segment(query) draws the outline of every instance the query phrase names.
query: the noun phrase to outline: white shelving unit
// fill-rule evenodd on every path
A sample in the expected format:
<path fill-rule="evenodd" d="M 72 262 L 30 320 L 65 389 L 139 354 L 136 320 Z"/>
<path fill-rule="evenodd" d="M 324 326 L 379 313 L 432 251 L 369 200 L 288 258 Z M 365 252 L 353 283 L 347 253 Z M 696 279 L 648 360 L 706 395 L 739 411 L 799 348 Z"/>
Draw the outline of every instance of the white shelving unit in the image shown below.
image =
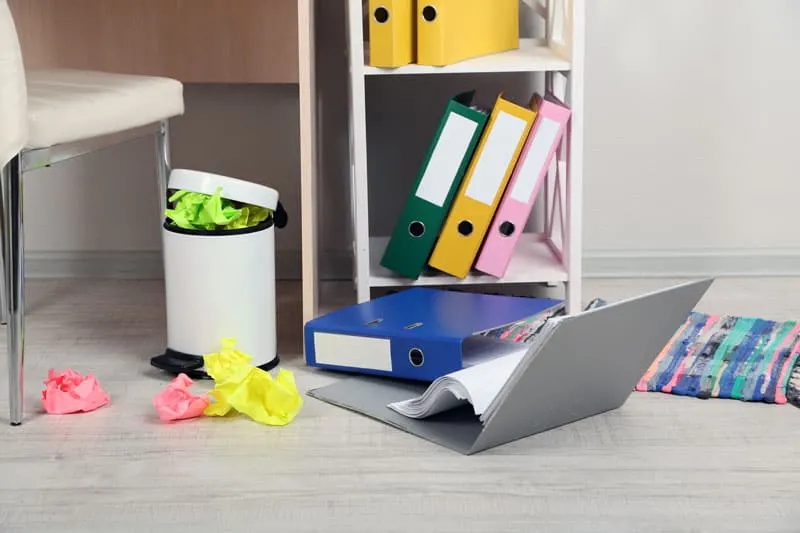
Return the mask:
<path fill-rule="evenodd" d="M 363 27 L 364 7 L 361 0 L 346 0 L 349 73 L 349 122 L 351 177 L 351 202 L 353 226 L 354 274 L 358 302 L 370 300 L 372 288 L 417 285 L 447 285 L 529 283 L 564 283 L 568 313 L 577 312 L 581 306 L 581 240 L 583 125 L 584 35 L 584 0 L 521 0 L 521 12 L 539 19 L 530 26 L 545 27 L 543 35 L 521 40 L 519 49 L 472 59 L 443 67 L 409 65 L 394 69 L 369 67 L 368 48 Z M 375 186 L 368 175 L 369 140 L 367 134 L 366 78 L 374 76 L 477 74 L 489 76 L 505 73 L 544 73 L 545 86 L 571 107 L 572 119 L 558 158 L 543 189 L 544 227 L 541 231 L 525 234 L 519 243 L 507 275 L 501 279 L 474 274 L 463 280 L 443 274 L 423 276 L 415 281 L 397 276 L 380 266 L 379 262 L 389 237 L 385 235 L 370 235 L 369 211 L 369 186 Z"/>

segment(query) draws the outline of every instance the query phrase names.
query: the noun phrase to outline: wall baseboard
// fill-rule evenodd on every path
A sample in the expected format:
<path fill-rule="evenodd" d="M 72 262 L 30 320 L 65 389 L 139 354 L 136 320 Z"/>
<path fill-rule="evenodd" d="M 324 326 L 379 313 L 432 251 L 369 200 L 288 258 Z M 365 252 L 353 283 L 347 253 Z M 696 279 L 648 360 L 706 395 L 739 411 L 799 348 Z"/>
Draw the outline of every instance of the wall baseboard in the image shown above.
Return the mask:
<path fill-rule="evenodd" d="M 589 278 L 685 277 L 700 276 L 800 276 L 800 250 L 760 250 L 660 251 L 656 250 L 647 252 L 621 251 L 587 251 L 584 255 L 584 277 Z M 101 252 L 49 252 L 36 251 L 26 254 L 26 275 L 30 278 L 48 279 L 73 278 L 140 279 L 162 279 L 163 275 L 161 253 L 157 251 Z M 320 256 L 320 277 L 324 280 L 347 280 L 352 278 L 352 258 L 344 251 L 327 251 Z M 301 270 L 301 255 L 299 251 L 290 250 L 279 252 L 276 257 L 276 276 L 282 280 L 299 280 Z"/>
<path fill-rule="evenodd" d="M 59 279 L 82 278 L 115 279 L 163 279 L 163 267 L 161 251 L 74 252 L 70 251 L 56 252 L 33 251 L 26 253 L 26 277 L 33 279 Z M 321 258 L 320 275 L 322 279 L 349 279 L 352 275 L 352 261 L 346 252 L 331 252 L 323 254 Z M 290 250 L 276 253 L 276 278 L 282 280 L 300 280 L 302 268 L 301 255 L 299 251 Z"/>
<path fill-rule="evenodd" d="M 588 278 L 689 277 L 711 276 L 722 277 L 785 276 L 800 276 L 800 249 L 724 250 L 706 249 L 701 251 L 693 250 L 616 251 L 584 251 L 584 276 Z"/>

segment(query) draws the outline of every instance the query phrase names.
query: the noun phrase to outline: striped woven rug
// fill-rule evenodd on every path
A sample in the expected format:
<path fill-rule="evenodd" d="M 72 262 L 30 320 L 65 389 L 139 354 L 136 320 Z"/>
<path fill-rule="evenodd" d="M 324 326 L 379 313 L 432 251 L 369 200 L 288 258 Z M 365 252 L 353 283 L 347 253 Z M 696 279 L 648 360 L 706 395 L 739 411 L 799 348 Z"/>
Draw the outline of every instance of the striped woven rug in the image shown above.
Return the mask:
<path fill-rule="evenodd" d="M 635 388 L 639 391 L 650 391 L 705 398 L 713 397 L 782 404 L 787 402 L 787 386 L 800 352 L 800 323 L 796 321 L 779 322 L 755 318 L 691 313 L 687 320 L 661 352 Z"/>
<path fill-rule="evenodd" d="M 660 392 L 702 398 L 724 398 L 780 404 L 788 402 L 800 407 L 800 321 L 779 322 L 755 318 L 691 313 L 683 325 L 664 348 L 634 389 L 643 392 Z M 483 334 L 487 336 L 517 342 L 530 342 L 548 319 L 564 312 L 562 305 L 527 319 Z M 595 299 L 586 308 L 602 306 L 606 301 Z"/>

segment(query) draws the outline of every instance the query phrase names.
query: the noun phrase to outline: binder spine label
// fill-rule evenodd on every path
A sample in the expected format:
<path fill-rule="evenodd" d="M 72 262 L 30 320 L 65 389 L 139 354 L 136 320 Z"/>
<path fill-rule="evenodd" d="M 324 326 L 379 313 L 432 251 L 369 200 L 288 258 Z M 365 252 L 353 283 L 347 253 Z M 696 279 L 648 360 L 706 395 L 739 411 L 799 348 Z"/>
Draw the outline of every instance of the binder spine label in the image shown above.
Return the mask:
<path fill-rule="evenodd" d="M 538 181 L 542 169 L 547 162 L 547 158 L 559 132 L 560 124 L 552 119 L 542 117 L 536 131 L 532 133 L 533 137 L 529 149 L 510 192 L 510 197 L 517 202 L 528 204 Z"/>
<path fill-rule="evenodd" d="M 527 125 L 525 120 L 501 111 L 497 117 L 484 146 L 479 159 L 476 163 L 468 186 L 464 194 L 476 201 L 489 206 L 493 205 L 515 153 L 521 137 Z"/>
<path fill-rule="evenodd" d="M 314 357 L 317 364 L 362 369 L 392 372 L 391 343 L 390 339 L 318 332 L 314 332 Z"/>
<path fill-rule="evenodd" d="M 438 207 L 442 207 L 447 198 L 472 139 L 478 123 L 451 111 L 437 142 L 416 192 L 416 196 Z"/>

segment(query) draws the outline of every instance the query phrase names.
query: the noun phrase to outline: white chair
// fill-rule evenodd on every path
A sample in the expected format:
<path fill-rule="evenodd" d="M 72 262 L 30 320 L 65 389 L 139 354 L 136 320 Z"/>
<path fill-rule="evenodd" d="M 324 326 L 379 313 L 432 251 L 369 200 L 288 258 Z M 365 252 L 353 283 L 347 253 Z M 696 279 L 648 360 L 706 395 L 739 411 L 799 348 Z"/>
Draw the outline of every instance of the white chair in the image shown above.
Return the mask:
<path fill-rule="evenodd" d="M 0 0 L 0 166 L 2 170 L 2 257 L 4 274 L 2 310 L 8 325 L 7 334 L 9 370 L 10 424 L 21 425 L 23 418 L 23 374 L 25 342 L 23 199 L 23 179 L 26 172 L 42 168 L 115 144 L 153 133 L 156 139 L 157 175 L 162 212 L 166 205 L 166 183 L 170 168 L 168 119 L 184 114 L 183 84 L 173 79 L 70 70 L 25 71 L 14 21 L 6 0 Z"/>

